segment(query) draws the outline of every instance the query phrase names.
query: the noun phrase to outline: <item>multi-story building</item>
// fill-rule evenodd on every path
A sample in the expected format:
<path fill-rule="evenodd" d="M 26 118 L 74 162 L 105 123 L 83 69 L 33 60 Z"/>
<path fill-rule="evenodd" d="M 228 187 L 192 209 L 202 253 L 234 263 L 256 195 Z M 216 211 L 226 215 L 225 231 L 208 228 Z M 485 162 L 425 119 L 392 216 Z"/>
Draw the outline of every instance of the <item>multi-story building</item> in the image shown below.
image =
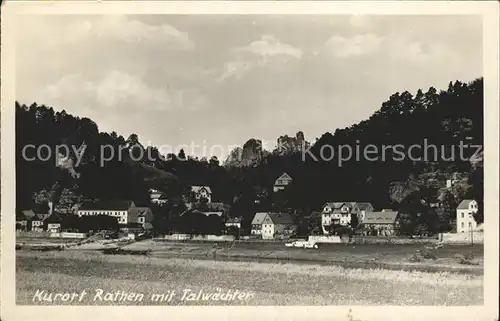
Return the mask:
<path fill-rule="evenodd" d="M 119 225 L 126 225 L 132 223 L 137 223 L 138 213 L 137 208 L 133 201 L 114 201 L 112 202 L 89 202 L 85 203 L 78 209 L 77 214 L 79 216 L 105 215 L 117 218 Z"/>
<path fill-rule="evenodd" d="M 191 189 L 192 194 L 193 192 L 194 198 L 195 200 L 199 202 L 204 199 L 207 203 L 211 203 L 212 197 L 212 192 L 210 187 L 208 186 L 192 186 Z"/>
<path fill-rule="evenodd" d="M 474 200 L 470 199 L 465 199 L 458 205 L 457 210 L 456 222 L 457 226 L 457 233 L 466 233 L 472 231 L 477 228 L 477 223 L 474 218 L 474 214 L 478 212 L 478 202 Z"/>
<path fill-rule="evenodd" d="M 273 239 L 280 235 L 284 235 L 288 233 L 292 233 L 295 227 L 292 217 L 287 213 L 271 213 L 266 212 L 262 213 L 256 213 L 252 222 L 251 235 L 260 235 L 264 239 Z"/>
<path fill-rule="evenodd" d="M 364 215 L 364 219 L 362 223 L 362 232 L 364 235 L 377 236 L 390 236 L 396 234 L 399 224 L 399 212 L 390 210 L 384 210 L 380 212 L 366 212 Z"/>
<path fill-rule="evenodd" d="M 284 173 L 278 178 L 277 178 L 273 186 L 273 192 L 276 192 L 284 190 L 293 180 L 290 175 L 286 174 L 288 173 Z"/>
<path fill-rule="evenodd" d="M 374 210 L 373 206 L 367 202 L 328 202 L 323 206 L 322 213 L 322 229 L 324 234 L 327 235 L 329 234 L 329 229 L 332 224 L 346 226 L 350 225 L 351 221 L 353 215 L 357 215 L 359 222 L 363 221 L 365 213 Z"/>

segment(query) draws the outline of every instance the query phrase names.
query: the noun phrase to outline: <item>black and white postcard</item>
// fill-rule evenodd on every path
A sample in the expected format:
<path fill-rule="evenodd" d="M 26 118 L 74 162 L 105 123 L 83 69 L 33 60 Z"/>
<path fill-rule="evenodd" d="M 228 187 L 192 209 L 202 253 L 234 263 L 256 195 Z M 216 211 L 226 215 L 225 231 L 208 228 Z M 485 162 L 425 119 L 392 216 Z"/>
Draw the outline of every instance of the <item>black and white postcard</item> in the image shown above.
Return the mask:
<path fill-rule="evenodd" d="M 2 5 L 1 190 L 1 320 L 112 320 L 116 319 L 230 320 L 498 320 L 499 112 L 498 48 L 499 10 L 498 2 L 259 2 L 161 2 L 7 2 Z"/>

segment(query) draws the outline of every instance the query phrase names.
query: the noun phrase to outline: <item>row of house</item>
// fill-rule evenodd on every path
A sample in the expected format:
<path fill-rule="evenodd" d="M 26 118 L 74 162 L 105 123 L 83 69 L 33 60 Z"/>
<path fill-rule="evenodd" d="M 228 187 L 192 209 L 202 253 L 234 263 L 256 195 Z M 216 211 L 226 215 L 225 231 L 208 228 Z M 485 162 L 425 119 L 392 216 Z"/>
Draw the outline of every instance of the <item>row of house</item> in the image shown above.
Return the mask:
<path fill-rule="evenodd" d="M 51 232 L 59 232 L 63 229 L 62 222 L 65 215 L 90 216 L 104 215 L 116 218 L 121 229 L 129 230 L 133 227 L 144 230 L 152 230 L 153 214 L 149 207 L 137 207 L 133 201 L 124 201 L 102 202 L 97 202 L 84 202 L 76 212 L 75 214 L 64 214 L 53 211 L 51 202 L 49 202 L 49 211 L 45 214 L 36 213 L 32 210 L 21 210 L 16 213 L 16 229 L 41 231 L 44 230 Z"/>
<path fill-rule="evenodd" d="M 194 201 L 199 202 L 203 200 L 208 203 L 212 203 L 212 192 L 210 186 L 198 186 L 194 185 L 196 186 L 191 186 L 191 192 L 194 197 Z M 168 203 L 168 199 L 164 192 L 154 189 L 149 189 L 150 201 L 154 204 L 160 205 Z"/>
<path fill-rule="evenodd" d="M 62 228 L 61 223 L 65 215 L 90 216 L 103 215 L 115 217 L 119 225 L 123 229 L 130 229 L 131 226 L 136 226 L 146 230 L 152 229 L 153 214 L 151 208 L 138 206 L 132 201 L 126 201 L 120 200 L 107 202 L 93 201 L 84 201 L 81 206 L 70 211 L 63 211 L 61 208 L 54 212 L 50 201 L 48 213 L 35 213 L 32 209 L 16 211 L 16 229 L 21 230 L 33 230 L 38 231 L 47 230 L 53 232 L 59 232 Z M 192 191 L 197 201 L 203 200 L 208 201 L 208 210 L 203 211 L 204 214 L 209 215 L 214 214 L 222 216 L 223 210 L 223 203 L 211 203 L 211 189 L 207 186 L 193 186 Z M 164 193 L 159 190 L 149 189 L 151 203 L 159 205 L 168 203 L 168 199 Z M 188 209 L 192 203 L 189 203 Z"/>
<path fill-rule="evenodd" d="M 368 202 L 328 202 L 323 206 L 321 216 L 321 225 L 323 234 L 327 235 L 330 234 L 330 225 L 346 226 L 350 226 L 353 216 L 356 216 L 358 220 L 358 224 L 362 227 L 361 233 L 365 235 L 377 235 L 386 236 L 393 235 L 397 229 L 399 212 L 389 209 L 384 209 L 381 211 L 375 211 L 373 205 Z"/>
<path fill-rule="evenodd" d="M 364 228 L 364 232 L 368 234 L 372 233 L 376 235 L 393 235 L 398 227 L 399 221 L 399 211 L 385 209 L 379 212 L 375 211 L 370 203 L 364 202 L 329 202 L 324 205 L 322 212 L 322 226 L 324 234 L 328 234 L 328 227 L 333 223 L 346 226 L 350 224 L 353 215 L 357 215 L 359 222 Z M 457 206 L 456 213 L 456 233 L 466 233 L 478 228 L 478 224 L 474 218 L 474 214 L 478 212 L 478 201 L 470 199 L 465 199 Z"/>
<path fill-rule="evenodd" d="M 400 213 L 394 210 L 386 209 L 379 211 L 375 211 L 371 203 L 367 202 L 328 202 L 324 204 L 321 212 L 314 212 L 311 217 L 321 215 L 321 227 L 324 235 L 329 235 L 331 224 L 341 226 L 350 226 L 354 214 L 358 219 L 358 223 L 361 227 L 360 232 L 363 235 L 380 236 L 389 236 L 393 235 L 397 232 L 400 221 Z M 280 213 L 263 212 L 256 213 L 251 223 L 251 235 L 255 236 L 259 236 L 263 239 L 271 239 L 281 236 L 293 234 L 297 227 L 289 213 Z M 478 205 L 477 201 L 470 199 L 465 199 L 458 206 L 456 212 L 456 233 L 467 233 L 477 229 L 478 225 L 474 219 L 474 215 L 478 210 Z M 226 226 L 236 226 L 235 222 L 231 220 L 226 223 Z M 237 226 L 241 228 L 241 222 Z"/>

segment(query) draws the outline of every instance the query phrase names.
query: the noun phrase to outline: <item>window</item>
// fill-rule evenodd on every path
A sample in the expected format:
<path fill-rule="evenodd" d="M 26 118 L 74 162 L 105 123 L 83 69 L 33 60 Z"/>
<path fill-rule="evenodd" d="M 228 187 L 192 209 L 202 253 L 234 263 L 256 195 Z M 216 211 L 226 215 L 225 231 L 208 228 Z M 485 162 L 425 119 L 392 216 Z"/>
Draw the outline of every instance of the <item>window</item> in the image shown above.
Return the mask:
<path fill-rule="evenodd" d="M 461 217 L 464 218 L 464 213 L 461 213 Z"/>
<path fill-rule="evenodd" d="M 464 226 L 464 222 L 461 222 L 461 228 L 465 227 Z"/>
<path fill-rule="evenodd" d="M 469 228 L 473 225 L 472 224 L 470 221 L 468 224 Z"/>

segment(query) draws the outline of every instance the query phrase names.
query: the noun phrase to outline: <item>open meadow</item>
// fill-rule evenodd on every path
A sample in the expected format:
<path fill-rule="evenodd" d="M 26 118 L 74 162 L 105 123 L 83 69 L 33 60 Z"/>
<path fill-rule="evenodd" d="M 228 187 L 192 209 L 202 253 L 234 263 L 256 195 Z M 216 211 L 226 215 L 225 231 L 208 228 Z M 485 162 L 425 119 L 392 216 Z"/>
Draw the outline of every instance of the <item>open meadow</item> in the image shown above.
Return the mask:
<path fill-rule="evenodd" d="M 420 262 L 408 262 L 408 256 L 424 246 L 371 246 L 367 245 L 352 247 L 341 245 L 326 246 L 317 251 L 285 248 L 282 244 L 235 244 L 231 248 L 204 243 L 179 243 L 144 241 L 125 246 L 130 250 L 142 250 L 147 248 L 152 250 L 148 256 L 128 255 L 107 255 L 98 251 L 70 250 L 45 252 L 18 250 L 16 264 L 17 304 L 149 305 L 350 305 L 483 305 L 482 246 L 447 246 L 435 251 L 436 259 L 425 259 Z M 79 302 L 41 301 L 35 295 L 38 290 L 47 293 L 80 293 L 85 290 L 88 294 Z M 133 302 L 95 299 L 96 289 L 102 289 L 104 293 L 120 291 L 144 294 L 144 298 Z M 248 297 L 243 300 L 188 300 L 189 293 L 200 293 L 248 293 Z M 475 261 L 478 265 L 460 266 L 453 257 L 456 253 L 474 252 Z M 172 295 L 168 301 L 151 300 L 151 294 Z"/>
<path fill-rule="evenodd" d="M 150 250 L 152 256 L 166 258 L 186 258 L 226 260 L 230 261 L 287 262 L 310 264 L 335 265 L 352 268 L 379 268 L 397 270 L 417 270 L 425 272 L 462 272 L 483 275 L 484 246 L 480 244 L 471 245 L 448 245 L 430 250 L 426 249 L 434 245 L 410 244 L 401 245 L 397 244 L 370 244 L 356 245 L 334 244 L 321 244 L 318 250 L 285 247 L 283 243 L 276 242 L 260 243 L 254 243 L 238 242 L 233 244 L 229 243 L 220 243 L 216 245 L 212 243 L 190 242 L 171 242 L 147 240 L 124 246 L 123 249 L 133 251 Z M 467 255 L 474 258 L 475 265 L 467 265 L 459 264 L 456 255 Z M 435 257 L 426 259 L 419 255 L 420 261 L 416 262 L 409 260 L 411 256 L 421 252 L 431 252 Z"/>

